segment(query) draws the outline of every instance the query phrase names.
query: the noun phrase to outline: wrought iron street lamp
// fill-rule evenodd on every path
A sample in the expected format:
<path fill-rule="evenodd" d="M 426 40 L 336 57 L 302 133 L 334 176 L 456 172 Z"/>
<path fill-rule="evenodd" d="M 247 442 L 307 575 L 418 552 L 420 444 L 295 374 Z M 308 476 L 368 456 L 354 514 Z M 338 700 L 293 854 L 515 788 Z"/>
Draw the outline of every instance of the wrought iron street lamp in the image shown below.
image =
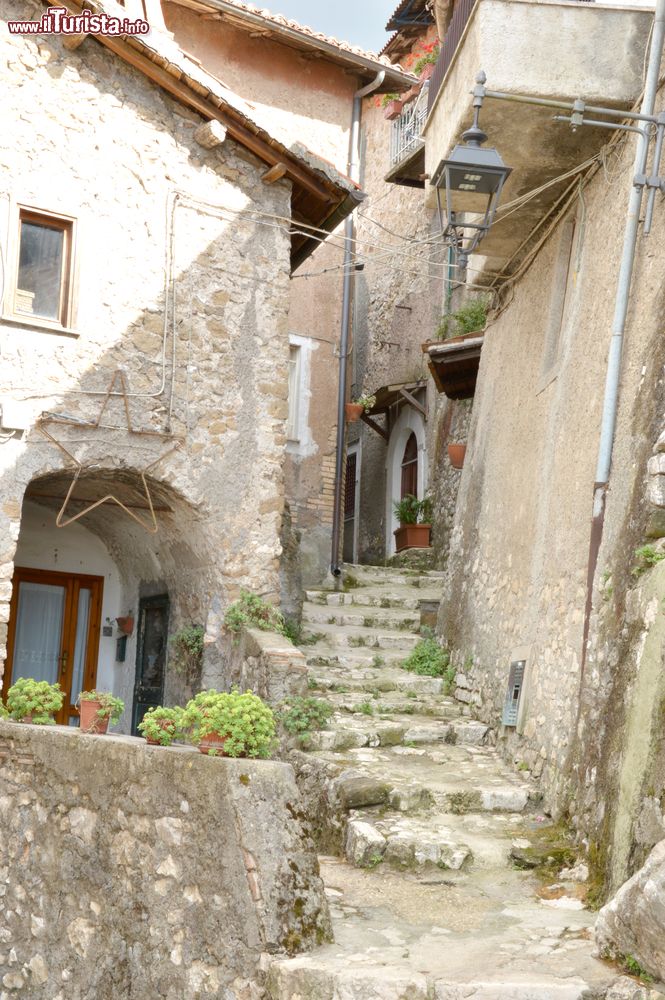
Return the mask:
<path fill-rule="evenodd" d="M 464 266 L 493 223 L 504 183 L 512 168 L 506 166 L 497 150 L 491 147 L 482 148 L 487 136 L 479 126 L 479 114 L 485 93 L 484 85 L 486 78 L 484 73 L 479 73 L 474 90 L 474 118 L 472 126 L 462 134 L 464 143 L 455 146 L 448 159 L 441 161 L 430 182 L 436 187 L 441 210 L 441 191 L 445 191 L 446 221 L 443 235 L 458 248 L 460 266 Z"/>

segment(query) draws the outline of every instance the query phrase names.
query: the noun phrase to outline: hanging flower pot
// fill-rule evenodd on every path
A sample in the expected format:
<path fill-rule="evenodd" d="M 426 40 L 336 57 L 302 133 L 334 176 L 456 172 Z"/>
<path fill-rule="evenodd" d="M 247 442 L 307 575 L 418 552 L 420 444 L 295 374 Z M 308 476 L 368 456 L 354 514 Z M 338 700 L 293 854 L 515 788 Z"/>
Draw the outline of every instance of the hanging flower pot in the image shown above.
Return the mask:
<path fill-rule="evenodd" d="M 364 408 L 362 404 L 354 403 L 347 403 L 345 406 L 345 414 L 347 423 L 352 423 L 356 422 L 361 418 Z"/>
<path fill-rule="evenodd" d="M 119 631 L 126 635 L 131 635 L 134 628 L 134 616 L 123 616 L 116 618 L 116 623 Z"/>
<path fill-rule="evenodd" d="M 463 468 L 466 450 L 466 444 L 455 443 L 457 444 L 448 444 L 448 454 L 449 460 L 453 468 L 460 470 Z"/>
<path fill-rule="evenodd" d="M 401 115 L 403 107 L 403 103 L 401 99 L 393 99 L 386 104 L 384 108 L 384 117 L 390 121 L 394 120 Z"/>

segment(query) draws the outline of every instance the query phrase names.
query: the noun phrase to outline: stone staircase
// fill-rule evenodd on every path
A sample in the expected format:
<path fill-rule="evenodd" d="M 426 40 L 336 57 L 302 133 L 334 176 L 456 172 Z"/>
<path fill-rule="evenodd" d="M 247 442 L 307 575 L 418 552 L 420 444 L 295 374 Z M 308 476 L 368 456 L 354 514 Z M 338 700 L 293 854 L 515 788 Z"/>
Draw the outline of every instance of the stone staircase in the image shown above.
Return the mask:
<path fill-rule="evenodd" d="M 266 989 L 271 1000 L 584 1000 L 603 996 L 619 973 L 593 957 L 591 934 L 593 915 L 582 906 L 580 884 L 558 879 L 553 888 L 511 862 L 511 850 L 539 837 L 549 822 L 538 814 L 538 794 L 528 775 L 511 770 L 494 751 L 492 732 L 444 692 L 445 680 L 406 672 L 401 665 L 419 640 L 421 621 L 440 600 L 442 583 L 440 573 L 351 566 L 342 592 L 308 591 L 303 616 L 311 695 L 329 699 L 336 709 L 327 729 L 311 735 L 306 752 L 294 751 L 293 760 L 312 825 L 329 854 L 320 858 L 333 918 L 335 942 L 293 959 L 269 959 Z"/>

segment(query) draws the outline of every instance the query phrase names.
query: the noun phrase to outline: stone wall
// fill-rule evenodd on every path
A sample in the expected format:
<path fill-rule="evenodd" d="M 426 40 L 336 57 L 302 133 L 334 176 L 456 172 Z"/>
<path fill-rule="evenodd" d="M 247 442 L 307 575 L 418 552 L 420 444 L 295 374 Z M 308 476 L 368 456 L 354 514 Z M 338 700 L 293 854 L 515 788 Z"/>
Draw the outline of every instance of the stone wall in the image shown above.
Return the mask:
<path fill-rule="evenodd" d="M 439 453 L 445 453 L 453 414 L 465 414 L 465 404 L 453 404 L 437 393 L 420 345 L 435 336 L 443 306 L 444 296 L 445 252 L 436 235 L 439 228 L 438 215 L 425 208 L 423 190 L 385 183 L 384 178 L 390 167 L 390 136 L 392 126 L 374 97 L 364 101 L 365 159 L 363 185 L 369 196 L 359 213 L 357 234 L 365 261 L 365 269 L 356 276 L 356 295 L 352 394 L 370 393 L 382 386 L 425 380 L 428 386 L 423 402 L 429 415 L 422 427 L 419 460 L 425 467 L 424 485 L 432 490 L 437 516 L 434 540 L 437 567 L 445 565 L 449 528 L 459 476 L 446 462 L 438 462 Z M 390 505 L 394 498 L 391 480 L 393 464 L 402 460 L 377 433 L 363 424 L 355 424 L 349 440 L 361 439 L 359 561 L 383 564 L 391 542 Z M 400 427 L 409 404 L 399 403 L 391 413 L 391 428 Z M 414 48 L 420 50 L 421 42 L 414 42 Z M 454 417 L 454 426 L 464 419 Z M 431 473 L 436 462 L 436 477 Z"/>
<path fill-rule="evenodd" d="M 206 689 L 229 690 L 234 686 L 242 690 L 249 689 L 272 705 L 277 705 L 287 697 L 304 696 L 307 692 L 307 669 L 305 655 L 285 637 L 277 633 L 250 628 L 237 635 L 227 634 L 217 642 L 217 662 L 213 663 L 213 655 L 209 654 L 201 685 Z"/>
<path fill-rule="evenodd" d="M 131 1000 L 193 1000 L 205 997 L 256 1000 L 262 995 L 257 984 L 259 957 L 264 952 L 299 951 L 329 938 L 328 910 L 314 852 L 299 821 L 300 802 L 291 767 L 277 762 L 207 758 L 191 748 L 148 748 L 142 740 L 115 736 L 89 737 L 67 728 L 41 728 L 0 721 L 0 875 L 2 882 L 2 919 L 0 923 L 0 977 L 6 997 L 28 996 L 34 1000 L 116 1000 L 121 997 Z"/>
<path fill-rule="evenodd" d="M 634 666 L 629 649 L 639 633 L 626 616 L 628 593 L 634 583 L 635 549 L 643 542 L 651 511 L 644 486 L 648 460 L 661 429 L 664 295 L 659 266 L 665 242 L 665 216 L 657 211 L 651 236 L 639 239 L 623 360 L 621 394 L 603 541 L 598 564 L 587 666 L 582 677 L 582 643 L 594 476 L 612 314 L 634 151 L 632 140 L 623 141 L 570 208 L 577 224 L 567 311 L 555 364 L 546 341 L 561 225 L 556 227 L 525 274 L 516 282 L 500 315 L 487 327 L 454 526 L 451 557 L 440 628 L 466 678 L 468 691 L 484 722 L 499 724 L 511 659 L 527 657 L 527 671 L 520 725 L 503 740 L 506 751 L 541 777 L 547 806 L 559 815 L 569 809 L 574 822 L 595 843 L 607 837 L 606 811 L 616 799 L 618 772 L 609 748 L 629 738 L 626 723 Z"/>
<path fill-rule="evenodd" d="M 340 337 L 342 280 L 342 238 L 339 230 L 331 245 L 322 245 L 295 273 L 291 283 L 288 328 L 292 343 L 300 349 L 299 433 L 287 443 L 285 465 L 285 494 L 289 507 L 290 530 L 285 533 L 285 543 L 298 549 L 299 573 L 287 558 L 282 569 L 282 602 L 299 616 L 299 585 L 317 585 L 326 574 L 330 560 L 335 458 L 337 400 L 337 345 Z M 334 164 L 346 175 L 353 94 L 359 83 L 345 68 L 325 59 L 309 59 L 267 34 L 245 31 L 225 20 L 215 22 L 177 4 L 164 4 L 166 24 L 186 50 L 199 59 L 206 68 L 252 104 L 269 129 L 291 147 L 300 143 Z"/>
<path fill-rule="evenodd" d="M 290 184 L 261 184 L 262 165 L 229 139 L 215 150 L 204 150 L 192 137 L 201 120 L 89 37 L 74 53 L 64 50 L 60 39 L 4 35 L 0 41 L 5 123 L 13 139 L 0 150 L 2 174 L 1 220 L 10 256 L 15 252 L 17 203 L 75 217 L 78 302 L 71 330 L 53 333 L 29 321 L 0 323 L 2 358 L 0 392 L 23 406 L 30 429 L 0 444 L 0 652 L 3 657 L 14 551 L 21 528 L 22 503 L 27 489 L 48 495 L 38 500 L 54 518 L 76 466 L 34 426 L 44 410 L 86 421 L 97 420 L 114 372 L 125 373 L 132 432 L 128 431 L 122 399 L 110 399 L 98 430 L 51 423 L 46 427 L 84 467 L 80 493 L 93 498 L 114 492 L 149 518 L 140 472 L 150 467 L 147 476 L 159 528 L 153 537 L 115 505 L 104 504 L 81 522 L 100 536 L 121 574 L 124 592 L 118 614 L 126 614 L 144 594 L 170 592 L 172 629 L 189 621 L 206 625 L 208 645 L 219 635 L 225 607 L 244 586 L 278 600 L 279 535 L 284 503 L 283 462 L 287 408 L 289 238 L 283 228 L 259 224 L 251 211 L 290 216 Z M 8 18 L 38 16 L 42 6 L 27 0 L 7 0 L 2 13 Z M 118 676 L 118 693 L 132 692 Z"/>

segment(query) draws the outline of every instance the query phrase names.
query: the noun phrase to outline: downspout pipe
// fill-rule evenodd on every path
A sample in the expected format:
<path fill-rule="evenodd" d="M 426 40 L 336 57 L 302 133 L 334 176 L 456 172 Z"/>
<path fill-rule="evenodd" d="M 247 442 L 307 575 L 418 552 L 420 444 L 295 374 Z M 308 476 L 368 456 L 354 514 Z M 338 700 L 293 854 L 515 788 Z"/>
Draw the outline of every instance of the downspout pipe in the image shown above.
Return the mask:
<path fill-rule="evenodd" d="M 339 358 L 337 425 L 331 560 L 331 571 L 334 577 L 339 577 L 341 573 L 339 554 L 341 530 L 343 469 L 345 437 L 345 408 L 347 389 L 347 368 L 351 319 L 351 299 L 353 275 L 352 271 L 354 252 L 354 218 L 352 213 L 345 218 L 341 328 Z M 355 92 L 353 100 L 347 171 L 351 179 L 358 183 L 360 179 L 360 130 L 363 99 L 381 86 L 386 75 L 383 69 L 369 84 Z"/>
<path fill-rule="evenodd" d="M 644 125 L 639 136 L 635 156 L 633 182 L 628 205 L 621 262 L 616 293 L 612 333 L 609 352 L 594 489 L 592 519 L 587 576 L 587 588 L 581 665 L 580 688 L 584 677 L 592 607 L 593 587 L 603 533 L 606 497 L 609 481 L 618 407 L 623 341 L 630 295 L 644 186 L 637 178 L 646 174 L 650 138 L 648 126 Z M 642 115 L 653 116 L 665 37 L 665 0 L 657 0 L 641 110 Z"/>

